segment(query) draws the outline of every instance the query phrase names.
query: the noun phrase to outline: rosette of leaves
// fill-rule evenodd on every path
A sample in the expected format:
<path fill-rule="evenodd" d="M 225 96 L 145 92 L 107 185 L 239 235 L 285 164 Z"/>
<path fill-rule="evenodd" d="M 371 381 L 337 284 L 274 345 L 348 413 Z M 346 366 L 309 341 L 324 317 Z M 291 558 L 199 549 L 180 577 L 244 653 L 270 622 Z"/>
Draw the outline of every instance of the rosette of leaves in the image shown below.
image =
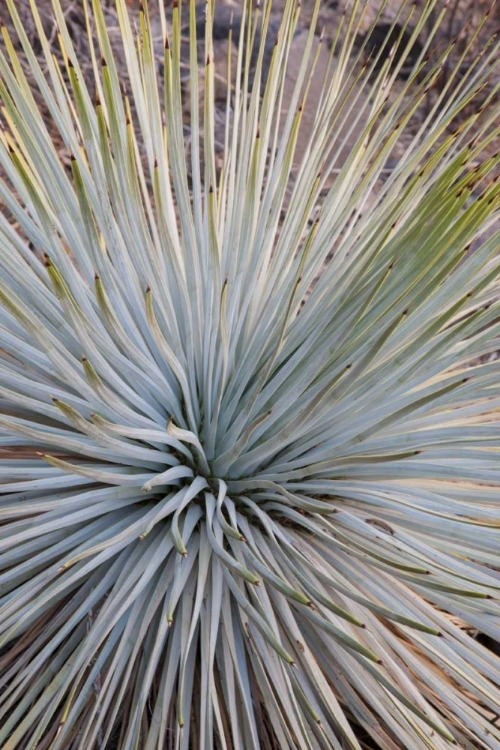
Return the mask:
<path fill-rule="evenodd" d="M 294 150 L 317 60 L 313 22 L 288 111 L 279 117 L 285 74 L 299 14 L 295 1 L 286 1 L 268 72 L 262 69 L 271 6 L 243 9 L 236 68 L 230 76 L 223 161 L 215 162 L 211 2 L 206 7 L 205 39 L 196 39 L 196 8 L 174 6 L 168 28 L 163 5 L 158 12 L 166 43 L 160 69 L 146 4 L 132 23 L 124 0 L 116 4 L 128 74 L 124 92 L 99 1 L 86 5 L 95 81 L 87 86 L 58 0 L 52 0 L 60 53 L 56 56 L 32 1 L 42 54 L 35 57 L 12 0 L 7 3 L 30 73 L 29 83 L 6 28 L 0 58 L 2 214 L 0 221 L 0 514 L 0 747 L 72 749 L 255 748 L 499 748 L 500 661 L 474 634 L 499 640 L 499 360 L 499 233 L 490 229 L 499 216 L 498 157 L 488 148 L 498 133 L 498 92 L 489 81 L 499 58 L 495 39 L 460 77 L 451 75 L 425 119 L 415 126 L 415 114 L 444 61 L 427 62 L 432 32 L 405 84 L 394 84 L 405 56 L 370 61 L 367 75 L 351 55 L 360 24 L 357 9 L 338 31 L 306 151 L 293 178 Z M 182 111 L 180 27 L 188 18 L 190 33 L 190 155 L 187 159 Z M 380 174 L 401 132 L 411 126 L 411 137 L 390 177 L 381 184 Z M 202 108 L 197 93 L 199 43 L 206 47 Z M 339 169 L 337 156 L 360 121 L 362 133 Z M 464 120 L 459 114 L 482 91 L 482 110 Z M 412 23 L 416 39 L 434 7 L 431 2 Z M 52 139 L 54 132 L 73 157 L 67 170 Z M 33 86 L 51 114 L 50 128 L 37 109 Z M 262 42 L 258 56 L 251 50 L 257 24 Z"/>

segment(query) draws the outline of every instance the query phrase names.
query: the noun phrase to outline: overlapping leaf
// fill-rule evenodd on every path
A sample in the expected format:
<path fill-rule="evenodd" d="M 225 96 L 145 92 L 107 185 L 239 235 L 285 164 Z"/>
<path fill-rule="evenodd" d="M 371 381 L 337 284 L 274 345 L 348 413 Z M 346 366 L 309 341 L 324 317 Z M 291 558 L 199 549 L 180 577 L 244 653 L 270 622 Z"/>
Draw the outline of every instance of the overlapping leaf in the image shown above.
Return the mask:
<path fill-rule="evenodd" d="M 157 14 L 166 49 L 157 50 L 149 10 L 144 5 L 134 26 L 123 0 L 116 5 L 128 75 L 124 91 L 100 2 L 85 7 L 94 66 L 92 87 L 79 64 L 59 0 L 52 0 L 61 57 L 54 56 L 34 0 L 29 0 L 40 37 L 41 60 L 30 46 L 13 0 L 7 3 L 29 70 L 29 80 L 5 28 L 0 63 L 2 201 L 7 211 L 0 218 L 0 635 L 1 651 L 0 744 L 6 750 L 31 747 L 84 750 L 92 748 L 362 748 L 368 735 L 380 748 L 499 748 L 500 661 L 469 634 L 474 630 L 498 641 L 500 621 L 499 388 L 499 233 L 483 235 L 499 217 L 498 163 L 485 149 L 498 134 L 497 90 L 492 83 L 482 112 L 460 119 L 497 66 L 498 46 L 494 40 L 460 80 L 455 72 L 386 182 L 380 180 L 387 158 L 438 74 L 442 60 L 427 65 L 432 33 L 406 85 L 396 84 L 398 65 L 371 60 L 374 76 L 357 66 L 353 46 L 361 11 L 357 6 L 338 35 L 305 155 L 293 154 L 318 55 L 313 18 L 288 113 L 279 114 L 300 11 L 287 1 L 268 70 L 264 57 L 272 6 L 243 7 L 236 64 L 228 97 L 224 154 L 215 153 L 213 3 L 206 5 L 205 40 L 197 39 L 197 7 L 174 7 L 168 30 L 163 5 Z M 181 78 L 181 28 L 189 18 L 191 112 L 189 158 L 186 151 Z M 70 171 L 64 166 L 31 90 L 36 86 L 72 159 Z M 363 133 L 339 168 L 340 138 L 361 118 Z M 198 109 L 198 45 L 206 45 L 203 104 Z M 432 15 L 432 1 L 414 22 L 416 38 Z"/>

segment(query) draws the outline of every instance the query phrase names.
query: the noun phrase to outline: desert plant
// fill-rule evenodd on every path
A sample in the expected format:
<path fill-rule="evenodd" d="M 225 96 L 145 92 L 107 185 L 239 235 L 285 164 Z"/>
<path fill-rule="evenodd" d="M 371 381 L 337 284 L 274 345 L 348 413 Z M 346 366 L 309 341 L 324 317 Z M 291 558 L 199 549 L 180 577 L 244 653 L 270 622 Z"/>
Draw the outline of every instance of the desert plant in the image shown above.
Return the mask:
<path fill-rule="evenodd" d="M 287 0 L 268 71 L 263 71 L 264 47 L 272 6 L 243 7 L 237 66 L 228 95 L 224 161 L 217 163 L 214 144 L 212 2 L 206 6 L 205 40 L 196 40 L 195 2 L 189 7 L 191 105 L 189 159 L 186 155 L 181 86 L 181 8 L 175 3 L 169 25 L 161 4 L 158 19 L 167 42 L 160 76 L 148 7 L 141 5 L 136 29 L 122 0 L 116 4 L 129 76 L 120 81 L 100 2 L 85 5 L 93 55 L 95 95 L 84 80 L 59 0 L 53 0 L 60 54 L 55 56 L 32 0 L 42 53 L 36 57 L 12 0 L 6 0 L 25 57 L 23 66 L 5 26 L 0 60 L 1 134 L 0 302 L 0 551 L 0 745 L 3 749 L 308 748 L 499 748 L 500 660 L 474 634 L 499 639 L 499 359 L 499 233 L 490 230 L 499 213 L 498 158 L 489 148 L 498 134 L 497 88 L 489 81 L 499 55 L 494 39 L 462 77 L 451 75 L 426 120 L 414 126 L 415 113 L 444 60 L 428 61 L 431 33 L 405 83 L 395 84 L 404 55 L 358 66 L 364 51 L 352 56 L 360 15 L 357 7 L 339 30 L 308 145 L 293 177 L 294 149 L 318 56 L 312 23 L 289 110 L 279 120 L 285 73 L 300 10 Z M 413 135 L 387 181 L 379 178 L 400 134 L 411 126 Z M 197 48 L 206 44 L 203 104 L 199 109 Z M 458 115 L 489 84 L 483 110 L 464 120 Z M 361 137 L 339 167 L 342 142 L 361 123 Z M 434 7 L 431 2 L 411 23 L 416 40 Z M 53 142 L 55 133 L 72 157 L 69 171 Z M 262 29 L 260 55 L 250 52 L 256 28 Z M 41 96 L 52 119 L 48 125 L 37 108 Z"/>

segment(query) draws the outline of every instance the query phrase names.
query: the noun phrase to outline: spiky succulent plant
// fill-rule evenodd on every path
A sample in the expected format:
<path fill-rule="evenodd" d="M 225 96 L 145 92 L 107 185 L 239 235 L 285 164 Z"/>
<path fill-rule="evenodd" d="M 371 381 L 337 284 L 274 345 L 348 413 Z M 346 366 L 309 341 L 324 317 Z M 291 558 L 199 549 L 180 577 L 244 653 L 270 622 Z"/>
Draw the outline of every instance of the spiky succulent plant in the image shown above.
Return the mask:
<path fill-rule="evenodd" d="M 310 84 L 319 85 L 314 21 L 307 35 L 294 88 L 285 92 L 298 18 L 296 2 L 287 0 L 269 66 L 265 71 L 271 3 L 259 14 L 244 6 L 228 96 L 222 159 L 215 144 L 213 4 L 206 5 L 205 39 L 198 39 L 195 2 L 182 15 L 189 20 L 190 119 L 186 130 L 181 83 L 181 8 L 174 3 L 170 25 L 160 5 L 159 24 L 167 44 L 159 67 L 146 4 L 133 25 L 124 0 L 116 5 L 128 75 L 125 93 L 99 0 L 86 8 L 95 80 L 89 90 L 58 0 L 52 0 L 60 55 L 55 55 L 34 1 L 30 0 L 41 52 L 35 56 L 13 0 L 6 0 L 26 60 L 23 66 L 5 26 L 0 61 L 1 132 L 0 305 L 0 654 L 0 747 L 64 750 L 323 748 L 499 748 L 500 662 L 473 634 L 499 639 L 499 446 L 500 368 L 499 233 L 486 232 L 499 217 L 500 189 L 493 176 L 500 162 L 487 148 L 498 135 L 498 87 L 490 81 L 499 53 L 495 41 L 472 61 L 466 75 L 453 73 L 418 126 L 413 117 L 439 72 L 442 58 L 429 63 L 431 2 L 411 24 L 426 41 L 407 81 L 395 85 L 404 56 L 383 61 L 352 54 L 359 13 L 339 29 L 314 113 L 308 107 Z M 388 179 L 379 179 L 402 131 L 413 133 Z M 309 116 L 306 151 L 293 156 L 304 113 Z M 206 45 L 200 108 L 198 46 Z M 470 107 L 482 90 L 482 110 Z"/>

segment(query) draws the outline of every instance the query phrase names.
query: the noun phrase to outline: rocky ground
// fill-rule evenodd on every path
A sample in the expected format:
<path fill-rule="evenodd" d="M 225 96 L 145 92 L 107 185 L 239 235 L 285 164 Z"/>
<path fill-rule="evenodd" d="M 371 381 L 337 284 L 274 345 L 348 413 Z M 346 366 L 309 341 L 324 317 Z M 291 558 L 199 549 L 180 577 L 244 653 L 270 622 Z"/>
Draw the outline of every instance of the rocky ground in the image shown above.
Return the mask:
<path fill-rule="evenodd" d="M 418 56 L 425 37 L 429 36 L 431 29 L 436 25 L 437 31 L 427 54 L 430 64 L 436 61 L 447 45 L 453 43 L 454 51 L 443 67 L 441 79 L 434 94 L 445 84 L 454 64 L 461 56 L 469 43 L 472 43 L 462 62 L 464 71 L 484 43 L 495 32 L 500 22 L 500 3 L 488 0 L 442 0 L 430 15 L 409 59 L 410 65 Z M 421 9 L 426 5 L 425 0 L 417 0 L 405 4 L 402 11 L 400 0 L 368 0 L 358 17 L 357 42 L 361 44 L 368 31 L 372 32 L 365 49 L 365 59 L 370 50 L 378 51 L 384 43 L 391 25 L 395 24 L 390 43 L 396 41 L 403 25 L 411 32 Z M 216 95 L 221 103 L 226 99 L 225 65 L 227 58 L 227 41 L 231 19 L 234 27 L 233 41 L 237 40 L 238 17 L 241 11 L 242 0 L 217 0 L 214 33 L 216 41 L 215 56 L 219 70 L 216 83 Z M 84 17 L 83 0 L 61 0 L 80 65 L 90 74 L 91 64 Z M 323 34 L 327 50 L 335 42 L 337 31 L 344 15 L 351 11 L 354 0 L 322 0 L 316 34 Z M 126 64 L 120 49 L 118 24 L 113 0 L 101 0 L 121 70 L 126 81 Z M 16 5 L 26 32 L 37 53 L 42 51 L 30 9 L 30 0 L 17 0 Z M 51 0 L 37 0 L 37 7 L 45 29 L 57 50 L 56 29 L 51 8 Z M 150 0 L 149 5 L 157 42 L 158 61 L 161 68 L 163 43 L 156 2 Z M 302 0 L 298 32 L 309 28 L 315 0 Z M 271 27 L 271 35 L 278 27 L 285 0 L 274 0 Z M 0 19 L 11 30 L 6 0 L 0 0 Z M 132 16 L 138 16 L 140 0 L 127 0 Z M 270 35 L 269 44 L 271 50 L 275 38 Z M 203 3 L 200 3 L 200 18 L 203 18 Z M 171 3 L 166 0 L 167 18 Z M 430 106 L 429 100 L 424 106 Z"/>

